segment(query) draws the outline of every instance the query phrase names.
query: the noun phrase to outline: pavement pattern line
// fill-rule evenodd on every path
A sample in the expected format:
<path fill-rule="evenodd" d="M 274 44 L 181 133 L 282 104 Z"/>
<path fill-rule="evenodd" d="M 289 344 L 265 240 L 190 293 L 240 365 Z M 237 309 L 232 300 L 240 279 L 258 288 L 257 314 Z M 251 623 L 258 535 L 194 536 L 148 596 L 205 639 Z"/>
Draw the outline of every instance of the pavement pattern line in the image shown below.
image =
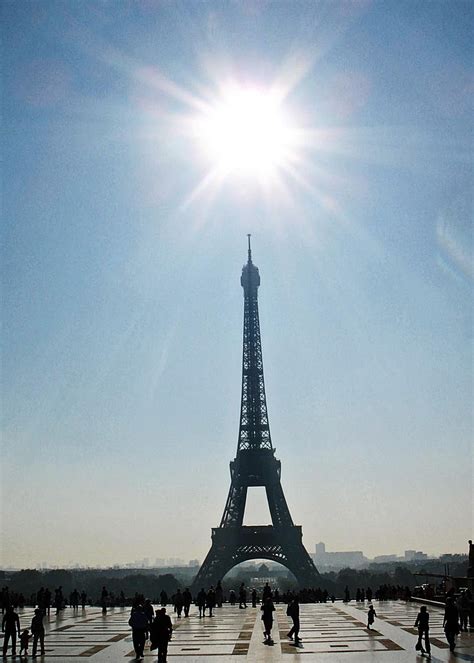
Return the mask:
<path fill-rule="evenodd" d="M 200 619 L 193 605 L 190 617 L 178 619 L 169 607 L 175 631 L 169 649 L 169 660 L 185 663 L 205 663 L 209 661 L 231 663 L 238 656 L 257 663 L 295 663 L 303 657 L 304 662 L 328 663 L 422 663 L 423 658 L 415 653 L 416 631 L 413 626 L 420 605 L 402 602 L 374 602 L 374 606 L 377 613 L 374 629 L 368 630 L 366 624 L 367 603 L 303 604 L 300 612 L 302 647 L 296 647 L 287 638 L 291 620 L 286 616 L 286 604 L 277 604 L 273 632 L 274 646 L 263 645 L 263 626 L 260 607 L 239 610 L 237 606 L 225 605 L 215 611 L 215 616 Z M 45 640 L 46 656 L 37 658 L 38 663 L 46 663 L 49 658 L 59 663 L 73 663 L 76 658 L 89 658 L 94 663 L 117 663 L 120 659 L 134 659 L 131 634 L 128 622 L 130 609 L 114 608 L 103 615 L 100 608 L 89 608 L 73 612 L 69 609 L 45 619 L 46 635 Z M 459 635 L 456 652 L 450 653 L 442 628 L 443 610 L 429 605 L 432 649 L 431 663 L 474 663 L 474 631 Z M 30 607 L 19 611 L 22 628 L 30 625 L 33 611 Z M 156 652 L 150 652 L 148 643 L 145 652 L 145 661 L 156 661 Z"/>

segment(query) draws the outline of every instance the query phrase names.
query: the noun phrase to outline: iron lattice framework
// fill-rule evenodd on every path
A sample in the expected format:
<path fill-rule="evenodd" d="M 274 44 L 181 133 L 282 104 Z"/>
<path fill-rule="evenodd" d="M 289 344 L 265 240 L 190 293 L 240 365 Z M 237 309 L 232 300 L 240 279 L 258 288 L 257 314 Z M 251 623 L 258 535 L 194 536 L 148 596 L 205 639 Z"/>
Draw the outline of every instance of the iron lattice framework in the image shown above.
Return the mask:
<path fill-rule="evenodd" d="M 303 545 L 301 526 L 295 526 L 291 517 L 281 484 L 281 463 L 276 458 L 271 439 L 265 390 L 257 292 L 260 284 L 259 270 L 252 262 L 249 234 L 248 260 L 242 271 L 241 282 L 244 292 L 244 315 L 241 408 L 238 444 L 236 458 L 230 464 L 231 484 L 220 526 L 212 529 L 212 546 L 194 582 L 194 589 L 214 585 L 234 566 L 246 560 L 264 558 L 279 562 L 292 571 L 301 586 L 310 587 L 320 583 L 320 576 Z M 252 486 L 261 486 L 265 487 L 272 522 L 270 526 L 243 526 L 243 522 L 248 488 Z"/>

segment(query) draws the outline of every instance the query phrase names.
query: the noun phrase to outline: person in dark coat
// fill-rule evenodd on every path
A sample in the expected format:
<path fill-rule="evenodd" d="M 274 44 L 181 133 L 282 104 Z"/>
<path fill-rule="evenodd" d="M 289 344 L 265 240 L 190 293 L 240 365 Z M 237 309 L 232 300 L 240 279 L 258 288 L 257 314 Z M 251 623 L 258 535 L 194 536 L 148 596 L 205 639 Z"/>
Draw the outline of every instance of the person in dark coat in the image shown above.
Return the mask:
<path fill-rule="evenodd" d="M 262 615 L 262 619 L 264 624 L 264 628 L 265 644 L 273 644 L 271 636 L 271 632 L 273 624 L 273 613 L 275 610 L 272 600 L 269 596 L 265 601 L 261 607 Z"/>
<path fill-rule="evenodd" d="M 9 640 L 11 639 L 12 656 L 16 656 L 16 635 L 20 636 L 20 623 L 18 614 L 14 610 L 13 606 L 9 605 L 6 609 L 2 622 L 2 632 L 4 632 L 3 652 L 3 656 L 6 657 L 8 648 Z"/>
<path fill-rule="evenodd" d="M 189 612 L 192 601 L 192 595 L 189 589 L 187 587 L 183 593 L 183 598 L 184 616 L 187 617 L 189 616 Z"/>
<path fill-rule="evenodd" d="M 300 628 L 299 605 L 298 600 L 296 597 L 292 599 L 287 608 L 287 615 L 291 618 L 293 623 L 292 627 L 287 635 L 288 639 L 293 639 L 293 635 L 296 643 L 300 642 L 299 633 Z"/>
<path fill-rule="evenodd" d="M 218 581 L 216 587 L 215 593 L 216 599 L 216 606 L 221 609 L 223 602 L 223 589 L 220 581 Z"/>
<path fill-rule="evenodd" d="M 38 608 L 39 609 L 35 609 L 31 624 L 31 632 L 33 636 L 32 654 L 34 658 L 37 652 L 38 640 L 40 644 L 40 648 L 41 656 L 45 654 L 44 640 L 45 632 L 43 621 L 44 614 L 42 610 Z"/>
<path fill-rule="evenodd" d="M 150 630 L 151 650 L 158 649 L 158 663 L 166 663 L 167 658 L 168 644 L 172 636 L 172 623 L 170 617 L 166 614 L 166 610 L 164 607 L 157 611 L 155 619 Z"/>
<path fill-rule="evenodd" d="M 184 602 L 183 597 L 183 595 L 178 587 L 177 593 L 175 595 L 174 599 L 174 603 L 178 618 L 181 618 L 181 614 L 183 609 Z"/>
<path fill-rule="evenodd" d="M 376 615 L 377 617 L 376 612 L 372 604 L 370 604 L 369 607 L 367 615 L 367 628 L 371 630 L 371 627 L 374 622 Z"/>
<path fill-rule="evenodd" d="M 425 643 L 426 652 L 430 655 L 431 647 L 429 637 L 429 614 L 425 605 L 422 605 L 415 621 L 414 627 L 418 629 L 418 640 L 415 646 L 415 649 L 423 654 L 425 650 L 423 647 L 423 637 Z"/>
<path fill-rule="evenodd" d="M 257 604 L 257 593 L 255 588 L 253 588 L 251 594 L 252 607 L 255 608 L 256 608 Z"/>
<path fill-rule="evenodd" d="M 132 629 L 132 639 L 137 661 L 143 657 L 144 647 L 145 645 L 148 627 L 148 620 L 143 610 L 143 606 L 139 604 L 139 605 L 132 609 L 128 624 Z"/>
<path fill-rule="evenodd" d="M 457 608 L 453 597 L 448 597 L 446 600 L 444 617 L 443 622 L 443 627 L 450 647 L 450 651 L 453 652 L 456 645 L 456 637 L 459 633 L 459 617 Z"/>
<path fill-rule="evenodd" d="M 268 582 L 267 581 L 263 589 L 262 598 L 263 602 L 265 602 L 267 598 L 272 598 L 272 591 L 270 586 Z"/>
<path fill-rule="evenodd" d="M 211 617 L 213 616 L 212 611 L 216 604 L 216 595 L 213 586 L 211 586 L 207 593 L 206 602 L 206 606 L 209 610 L 209 616 Z"/>
<path fill-rule="evenodd" d="M 199 618 L 204 617 L 205 615 L 206 600 L 207 598 L 204 588 L 201 588 L 196 598 L 196 605 L 198 606 L 199 612 Z"/>

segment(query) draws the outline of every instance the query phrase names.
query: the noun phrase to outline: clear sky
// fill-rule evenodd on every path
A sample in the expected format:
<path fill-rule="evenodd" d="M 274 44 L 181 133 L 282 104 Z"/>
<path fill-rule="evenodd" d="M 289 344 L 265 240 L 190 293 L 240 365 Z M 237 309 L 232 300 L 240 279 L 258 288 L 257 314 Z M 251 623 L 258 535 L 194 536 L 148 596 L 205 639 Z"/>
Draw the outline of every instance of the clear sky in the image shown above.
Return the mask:
<path fill-rule="evenodd" d="M 2 564 L 9 565 L 120 563 L 144 557 L 203 558 L 210 545 L 210 528 L 219 524 L 230 481 L 228 464 L 236 452 L 240 400 L 243 297 L 239 280 L 246 253 L 246 233 L 252 233 L 254 261 L 261 273 L 259 300 L 268 406 L 273 443 L 282 462 L 282 483 L 294 521 L 302 526 L 307 549 L 322 539 L 330 550 L 362 549 L 369 556 L 415 548 L 431 553 L 464 552 L 473 532 L 472 122 L 473 2 L 438 1 L 268 2 L 264 0 L 219 1 L 15 2 L 2 2 L 3 75 L 2 452 Z M 270 174 L 222 167 L 217 161 L 240 147 L 249 167 L 247 139 L 235 130 L 216 138 L 214 117 L 227 85 L 272 100 L 276 90 L 293 142 Z M 270 523 L 258 493 L 249 497 L 248 523 Z M 208 115 L 215 151 L 207 151 L 194 121 Z M 276 110 L 263 116 L 271 141 Z"/>

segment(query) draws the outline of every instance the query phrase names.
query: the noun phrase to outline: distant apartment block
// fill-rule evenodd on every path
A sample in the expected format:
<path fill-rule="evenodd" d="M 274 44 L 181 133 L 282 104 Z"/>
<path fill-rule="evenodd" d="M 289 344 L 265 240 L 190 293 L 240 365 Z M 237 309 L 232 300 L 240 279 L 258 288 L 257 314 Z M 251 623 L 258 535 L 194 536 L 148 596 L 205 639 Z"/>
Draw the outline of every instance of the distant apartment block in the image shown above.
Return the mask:
<path fill-rule="evenodd" d="M 362 551 L 341 551 L 327 552 L 326 549 L 325 543 L 321 542 L 315 545 L 315 554 L 312 556 L 317 567 L 324 567 L 341 568 L 348 567 L 355 568 L 363 566 L 367 563 L 368 559 L 364 556 Z"/>

